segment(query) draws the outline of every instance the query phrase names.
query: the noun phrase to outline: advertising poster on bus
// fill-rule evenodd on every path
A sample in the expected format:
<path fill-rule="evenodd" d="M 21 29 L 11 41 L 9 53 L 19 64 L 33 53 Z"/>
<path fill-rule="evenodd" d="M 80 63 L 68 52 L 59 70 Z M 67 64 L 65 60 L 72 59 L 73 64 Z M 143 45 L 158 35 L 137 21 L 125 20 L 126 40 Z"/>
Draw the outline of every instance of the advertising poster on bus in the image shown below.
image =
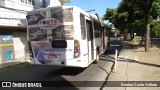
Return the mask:
<path fill-rule="evenodd" d="M 46 11 L 32 11 L 34 12 L 29 12 L 27 16 L 26 17 L 28 22 L 28 26 L 29 25 L 39 24 L 37 23 L 42 19 L 46 18 Z"/>
<path fill-rule="evenodd" d="M 35 59 L 38 59 L 36 60 L 43 64 L 53 64 L 53 62 L 56 63 L 54 62 L 58 60 L 62 61 L 60 60 L 65 60 L 65 58 L 67 58 L 71 59 L 71 57 L 65 56 L 67 54 L 65 53 L 70 54 L 74 54 L 72 53 L 73 51 L 74 50 L 67 48 L 52 48 L 51 43 L 49 42 L 32 42 L 32 48 L 33 54 Z"/>
<path fill-rule="evenodd" d="M 32 41 L 46 41 L 47 39 L 47 30 L 43 29 L 40 29 L 39 27 L 35 27 L 33 28 L 29 28 L 29 40 Z"/>
<path fill-rule="evenodd" d="M 71 47 L 75 47 L 72 45 L 74 45 L 72 41 L 67 41 L 68 46 L 70 46 L 70 48 L 53 48 L 52 45 L 53 44 L 52 41 L 57 40 L 73 40 L 74 36 L 73 18 L 72 13 L 73 15 L 73 8 L 49 8 L 51 9 L 43 10 L 36 10 L 32 12 L 29 12 L 27 16 L 28 24 L 29 25 L 28 30 L 29 41 L 31 41 L 31 45 L 34 58 L 38 61 L 43 64 L 51 64 L 56 61 L 60 60 L 71 59 L 74 57 L 70 56 L 66 56 L 66 54 L 68 54 L 73 55 L 73 51 Z M 71 23 L 69 24 L 65 24 L 69 22 Z"/>

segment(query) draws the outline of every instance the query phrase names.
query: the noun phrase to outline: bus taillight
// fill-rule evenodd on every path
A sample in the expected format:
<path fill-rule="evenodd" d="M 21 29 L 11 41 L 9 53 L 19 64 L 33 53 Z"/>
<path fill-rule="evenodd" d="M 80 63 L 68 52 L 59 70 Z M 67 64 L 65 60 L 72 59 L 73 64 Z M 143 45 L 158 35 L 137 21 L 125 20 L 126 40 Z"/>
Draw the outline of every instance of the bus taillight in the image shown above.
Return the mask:
<path fill-rule="evenodd" d="M 78 58 L 80 55 L 80 45 L 78 40 L 75 40 L 74 43 L 74 58 Z"/>

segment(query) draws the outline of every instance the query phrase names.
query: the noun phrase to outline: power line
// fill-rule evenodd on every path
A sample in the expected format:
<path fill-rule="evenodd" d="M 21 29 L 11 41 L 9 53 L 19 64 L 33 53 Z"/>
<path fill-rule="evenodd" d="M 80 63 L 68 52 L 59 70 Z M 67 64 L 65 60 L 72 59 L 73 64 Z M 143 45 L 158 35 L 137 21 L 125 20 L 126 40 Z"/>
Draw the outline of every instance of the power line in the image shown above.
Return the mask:
<path fill-rule="evenodd" d="M 94 8 L 93 10 L 85 11 L 88 12 L 92 12 L 96 10 Z"/>
<path fill-rule="evenodd" d="M 87 0 L 84 2 L 84 0 L 80 0 L 81 4 L 82 2 L 84 6 L 87 7 L 87 11 L 86 9 L 87 12 L 91 12 L 95 11 L 94 7 L 93 9 L 91 3 L 87 2 L 89 1 Z"/>
<path fill-rule="evenodd" d="M 93 3 L 89 0 L 87 0 L 94 9 L 96 11 L 94 6 Z"/>
<path fill-rule="evenodd" d="M 19 12 L 24 13 L 26 14 L 28 11 L 16 9 L 11 8 L 7 7 L 0 6 L 2 8 L 15 11 Z"/>
<path fill-rule="evenodd" d="M 80 1 L 85 8 L 86 6 L 88 10 L 88 5 L 84 2 L 82 1 L 84 0 L 80 0 Z"/>
<path fill-rule="evenodd" d="M 0 17 L 0 19 L 7 19 L 11 20 L 9 19 L 16 20 L 21 20 L 25 18 L 10 18 Z"/>

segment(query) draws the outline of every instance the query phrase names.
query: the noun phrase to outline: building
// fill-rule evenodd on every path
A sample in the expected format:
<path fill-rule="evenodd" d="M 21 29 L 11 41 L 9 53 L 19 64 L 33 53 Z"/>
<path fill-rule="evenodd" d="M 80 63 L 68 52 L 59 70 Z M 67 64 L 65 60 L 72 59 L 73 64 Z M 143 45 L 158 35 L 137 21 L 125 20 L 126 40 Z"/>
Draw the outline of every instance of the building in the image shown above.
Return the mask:
<path fill-rule="evenodd" d="M 9 35 L 13 36 L 13 40 L 14 54 L 15 58 L 19 58 L 24 57 L 24 53 L 27 47 L 27 37 L 26 28 L 27 24 L 26 17 L 27 12 L 32 10 L 34 9 L 41 8 L 43 4 L 42 3 L 44 0 L 0 0 L 0 35 Z M 59 6 L 64 5 L 62 4 L 70 1 L 68 0 L 47 0 L 50 7 L 53 6 Z"/>

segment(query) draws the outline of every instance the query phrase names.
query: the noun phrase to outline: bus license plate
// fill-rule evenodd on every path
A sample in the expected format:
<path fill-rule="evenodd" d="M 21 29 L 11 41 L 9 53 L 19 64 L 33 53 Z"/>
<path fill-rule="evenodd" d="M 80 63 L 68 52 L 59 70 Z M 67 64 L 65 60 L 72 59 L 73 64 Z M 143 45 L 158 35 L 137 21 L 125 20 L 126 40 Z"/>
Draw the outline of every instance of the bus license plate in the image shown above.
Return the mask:
<path fill-rule="evenodd" d="M 60 58 L 60 55 L 58 54 L 45 54 L 44 57 L 46 60 L 54 60 Z"/>
<path fill-rule="evenodd" d="M 49 54 L 48 56 L 48 60 L 52 60 L 57 59 L 57 55 L 53 54 Z"/>

